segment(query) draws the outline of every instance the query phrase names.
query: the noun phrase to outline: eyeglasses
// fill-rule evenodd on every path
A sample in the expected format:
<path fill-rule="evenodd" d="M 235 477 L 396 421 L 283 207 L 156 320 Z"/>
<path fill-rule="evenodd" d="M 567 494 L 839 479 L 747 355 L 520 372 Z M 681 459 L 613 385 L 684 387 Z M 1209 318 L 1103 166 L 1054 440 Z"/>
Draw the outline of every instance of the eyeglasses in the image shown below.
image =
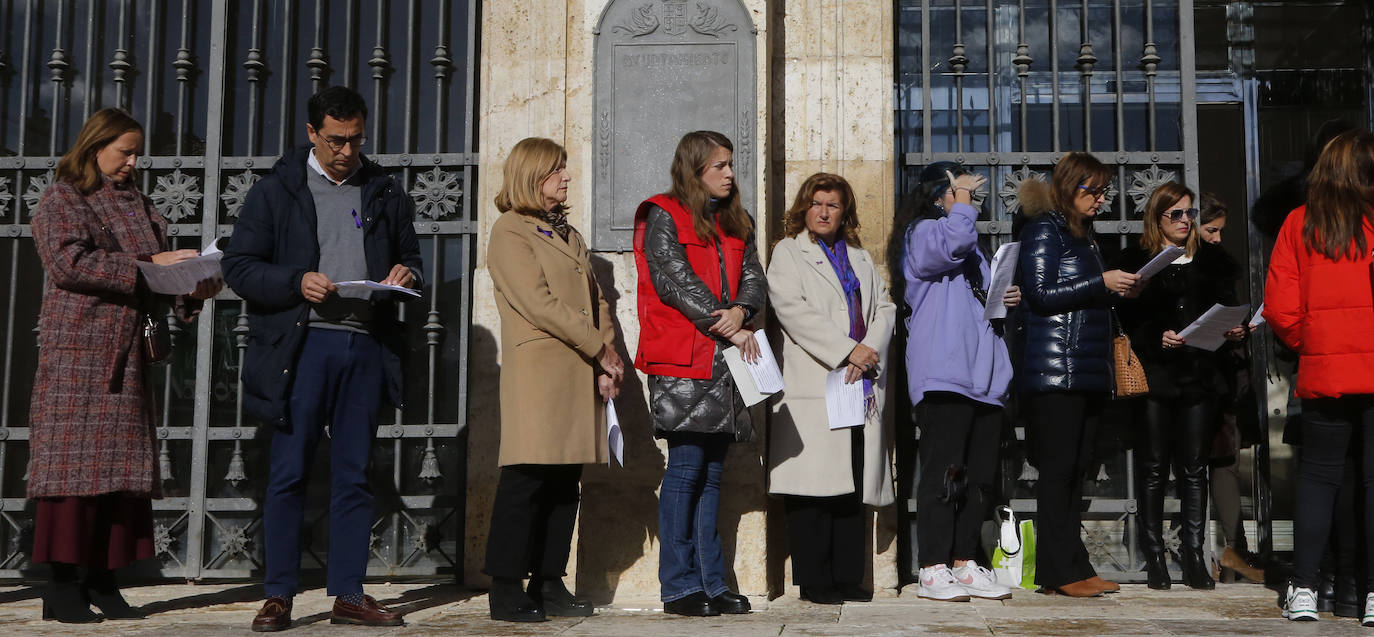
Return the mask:
<path fill-rule="evenodd" d="M 1093 198 L 1101 197 L 1106 194 L 1108 187 L 1106 186 L 1092 187 L 1085 185 L 1079 185 L 1078 188 Z"/>
<path fill-rule="evenodd" d="M 1186 209 L 1172 209 L 1163 214 L 1172 222 L 1177 222 L 1186 216 L 1190 222 L 1196 221 L 1200 211 L 1196 208 L 1190 208 Z"/>
<path fill-rule="evenodd" d="M 367 143 L 367 136 L 361 135 L 352 137 L 321 136 L 326 145 L 334 152 L 340 152 L 347 145 L 351 145 L 352 148 L 358 149 Z"/>

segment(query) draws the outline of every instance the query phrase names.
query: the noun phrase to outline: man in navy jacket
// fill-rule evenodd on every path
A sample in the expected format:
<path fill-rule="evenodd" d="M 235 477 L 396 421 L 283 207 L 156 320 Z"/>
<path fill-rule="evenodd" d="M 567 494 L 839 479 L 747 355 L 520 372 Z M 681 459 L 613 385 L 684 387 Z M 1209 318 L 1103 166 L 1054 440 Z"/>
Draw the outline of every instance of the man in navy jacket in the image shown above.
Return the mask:
<path fill-rule="evenodd" d="M 413 228 L 413 204 L 401 184 L 363 156 L 367 110 L 360 94 L 336 85 L 310 98 L 306 131 L 312 144 L 289 150 L 249 192 L 221 263 L 226 283 L 246 302 L 250 325 L 241 373 L 245 410 L 275 427 L 271 442 L 269 480 L 264 507 L 265 602 L 251 626 L 255 632 L 290 628 L 292 598 L 298 587 L 305 494 L 315 449 L 327 426 L 330 439 L 331 492 L 327 590 L 335 599 L 332 622 L 392 626 L 402 624 L 400 615 L 379 605 L 361 589 L 370 550 L 373 502 L 366 474 L 378 415 L 384 401 L 399 407 L 402 399 L 401 355 L 407 345 L 402 324 L 395 318 L 398 293 L 337 286 L 336 282 L 366 280 L 408 288 L 422 288 L 419 244 Z"/>

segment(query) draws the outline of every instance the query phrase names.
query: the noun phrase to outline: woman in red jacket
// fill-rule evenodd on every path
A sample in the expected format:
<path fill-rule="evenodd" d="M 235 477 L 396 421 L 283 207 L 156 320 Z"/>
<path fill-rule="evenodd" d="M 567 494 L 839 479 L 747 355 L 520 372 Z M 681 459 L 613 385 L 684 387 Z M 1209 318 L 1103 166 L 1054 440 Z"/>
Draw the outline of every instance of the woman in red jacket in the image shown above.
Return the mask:
<path fill-rule="evenodd" d="M 1317 572 L 1331 525 L 1333 507 L 1350 443 L 1362 440 L 1366 546 L 1374 549 L 1374 429 L 1374 297 L 1371 293 L 1371 251 L 1374 247 L 1374 136 L 1366 131 L 1349 131 L 1328 142 L 1309 178 L 1307 205 L 1294 210 L 1284 222 L 1273 250 L 1267 279 L 1264 316 L 1280 339 L 1300 355 L 1296 392 L 1302 401 L 1303 441 L 1300 451 L 1295 520 L 1295 574 L 1287 589 L 1284 616 L 1293 620 L 1316 620 Z M 1374 627 L 1374 596 L 1366 596 L 1362 624 Z M 1374 582 L 1374 550 L 1367 550 L 1366 576 Z"/>
<path fill-rule="evenodd" d="M 753 221 L 741 205 L 734 179 L 731 141 L 713 130 L 687 133 L 678 143 L 671 169 L 671 190 L 642 202 L 636 214 L 634 246 L 638 277 L 639 344 L 634 365 L 647 374 L 655 435 L 668 442 L 668 461 L 660 492 L 659 519 L 661 597 L 667 613 L 692 616 L 749 613 L 748 599 L 728 590 L 717 522 L 721 477 L 728 444 L 751 440 L 754 428 L 721 352 L 733 344 L 751 361 L 760 354 L 748 322 L 764 309 L 768 286 L 757 256 Z"/>

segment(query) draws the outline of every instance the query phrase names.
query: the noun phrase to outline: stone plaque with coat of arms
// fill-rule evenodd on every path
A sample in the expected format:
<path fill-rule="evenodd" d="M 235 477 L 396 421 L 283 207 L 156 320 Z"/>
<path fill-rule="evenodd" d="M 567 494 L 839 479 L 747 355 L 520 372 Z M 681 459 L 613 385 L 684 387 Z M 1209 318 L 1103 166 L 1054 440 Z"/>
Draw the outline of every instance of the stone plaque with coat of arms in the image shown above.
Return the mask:
<path fill-rule="evenodd" d="M 669 166 L 679 137 L 692 130 L 715 130 L 728 136 L 734 144 L 734 168 L 743 206 L 756 216 L 756 130 L 757 106 L 755 45 L 757 33 L 749 13 L 739 0 L 611 0 L 597 25 L 595 48 L 595 81 L 592 249 L 612 252 L 632 249 L 634 211 L 642 200 L 669 189 Z"/>

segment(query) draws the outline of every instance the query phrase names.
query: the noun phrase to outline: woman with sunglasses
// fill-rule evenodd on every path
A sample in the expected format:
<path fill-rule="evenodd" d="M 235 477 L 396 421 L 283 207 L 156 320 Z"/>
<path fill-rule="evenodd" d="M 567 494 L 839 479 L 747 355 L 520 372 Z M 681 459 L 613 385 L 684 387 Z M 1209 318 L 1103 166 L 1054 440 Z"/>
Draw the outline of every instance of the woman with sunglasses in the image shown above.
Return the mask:
<path fill-rule="evenodd" d="M 1135 271 L 1169 246 L 1183 248 L 1185 253 L 1159 273 L 1143 282 L 1140 295 L 1122 303 L 1118 315 L 1146 372 L 1150 393 L 1144 400 L 1143 413 L 1133 451 L 1140 504 L 1137 523 L 1150 589 L 1169 589 L 1171 584 L 1162 532 L 1164 491 L 1172 463 L 1182 518 L 1179 555 L 1185 584 L 1196 589 L 1210 589 L 1215 586 L 1203 550 L 1208 508 L 1208 466 L 1219 406 L 1218 397 L 1227 393 L 1225 351 L 1214 352 L 1187 346 L 1180 332 L 1215 304 L 1235 305 L 1238 268 L 1220 246 L 1201 240 L 1194 193 L 1182 184 L 1170 182 L 1157 187 L 1146 204 L 1139 244 L 1123 250 L 1117 266 L 1126 271 Z M 1225 335 L 1232 341 L 1242 341 L 1246 328 L 1238 326 Z"/>
<path fill-rule="evenodd" d="M 1021 354 L 1015 384 L 1024 397 L 1028 439 L 1040 475 L 1037 484 L 1037 533 L 1036 580 L 1043 592 L 1086 598 L 1120 590 L 1119 585 L 1098 577 L 1080 535 L 1082 485 L 1091 466 L 1096 432 L 1113 380 L 1110 307 L 1122 296 L 1135 293 L 1138 276 L 1119 270 L 1105 270 L 1092 230 L 1092 219 L 1104 203 L 1112 171 L 1089 153 L 1075 152 L 1066 154 L 1055 166 L 1051 181 L 1026 180 L 1020 188 L 1020 203 L 1028 220 L 1022 228 L 1018 270 L 1023 298 Z"/>

